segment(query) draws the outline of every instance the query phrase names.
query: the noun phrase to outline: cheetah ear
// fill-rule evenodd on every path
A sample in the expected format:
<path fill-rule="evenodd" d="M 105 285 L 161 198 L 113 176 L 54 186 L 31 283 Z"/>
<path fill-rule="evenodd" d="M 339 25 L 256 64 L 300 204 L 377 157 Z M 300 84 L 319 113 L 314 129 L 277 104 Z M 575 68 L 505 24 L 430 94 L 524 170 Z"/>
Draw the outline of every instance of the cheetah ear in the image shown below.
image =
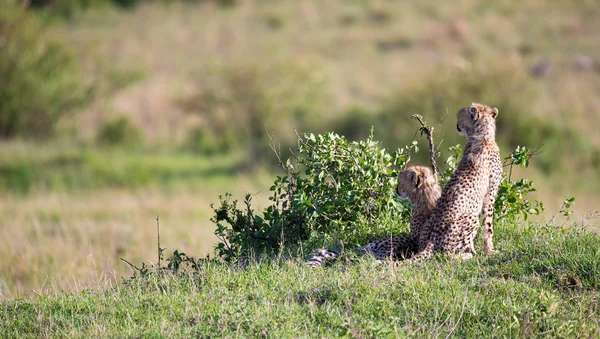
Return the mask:
<path fill-rule="evenodd" d="M 417 187 L 421 187 L 425 181 L 425 174 L 421 173 L 417 175 L 416 176 L 416 181 L 415 186 Z"/>
<path fill-rule="evenodd" d="M 477 115 L 478 111 L 476 107 L 472 106 L 469 109 L 469 113 L 470 113 L 472 118 L 473 118 L 474 120 Z"/>
<path fill-rule="evenodd" d="M 491 114 L 494 119 L 498 116 L 499 112 L 497 108 L 495 107 L 493 108 L 492 109 Z"/>
<path fill-rule="evenodd" d="M 408 171 L 408 175 L 409 179 L 414 186 L 418 186 L 419 182 L 419 179 L 417 175 L 414 171 L 410 170 L 412 171 Z"/>

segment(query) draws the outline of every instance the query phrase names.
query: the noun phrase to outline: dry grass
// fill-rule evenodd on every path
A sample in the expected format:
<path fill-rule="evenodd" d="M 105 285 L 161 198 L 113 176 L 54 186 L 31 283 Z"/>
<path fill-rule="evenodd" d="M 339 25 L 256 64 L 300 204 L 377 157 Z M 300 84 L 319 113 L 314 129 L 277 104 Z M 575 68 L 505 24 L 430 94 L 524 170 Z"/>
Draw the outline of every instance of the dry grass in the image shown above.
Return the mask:
<path fill-rule="evenodd" d="M 135 262 L 156 262 L 156 215 L 160 216 L 161 228 L 161 246 L 167 248 L 166 255 L 176 249 L 195 256 L 210 254 L 216 239 L 213 234 L 214 226 L 209 220 L 212 214 L 209 204 L 217 201 L 218 194 L 229 190 L 241 197 L 245 192 L 256 193 L 267 184 L 245 176 L 236 176 L 228 183 L 220 185 L 208 184 L 204 191 L 175 191 L 165 192 L 155 188 L 143 189 L 135 192 L 119 189 L 110 189 L 76 194 L 56 193 L 38 193 L 25 196 L 5 195 L 0 196 L 0 237 L 6 240 L 0 250 L 0 257 L 4 258 L 0 263 L 0 297 L 12 297 L 33 292 L 45 294 L 73 290 L 100 284 L 110 284 L 118 280 L 121 275 L 129 273 L 129 269 L 119 258 L 125 258 Z M 257 196 L 258 201 L 266 201 L 264 190 Z"/>

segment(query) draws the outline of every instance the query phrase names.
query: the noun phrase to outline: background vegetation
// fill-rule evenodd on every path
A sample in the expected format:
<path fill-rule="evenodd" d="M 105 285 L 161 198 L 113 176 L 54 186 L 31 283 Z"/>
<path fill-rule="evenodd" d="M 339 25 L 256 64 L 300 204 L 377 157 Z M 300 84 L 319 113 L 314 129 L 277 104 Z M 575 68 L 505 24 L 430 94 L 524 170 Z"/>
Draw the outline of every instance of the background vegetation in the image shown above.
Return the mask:
<path fill-rule="evenodd" d="M 534 149 L 543 144 L 526 175 L 538 184 L 533 198 L 545 201 L 547 213 L 538 218 L 544 224 L 561 208 L 564 196 L 577 196 L 574 220 L 593 228 L 599 197 L 600 138 L 595 129 L 600 122 L 600 51 L 597 40 L 600 30 L 600 7 L 596 1 L 540 1 L 483 3 L 478 1 L 282 1 L 31 1 L 0 0 L 0 238 L 10 240 L 0 251 L 0 298 L 78 290 L 84 287 L 111 285 L 130 269 L 117 259 L 124 256 L 134 262 L 150 259 L 156 245 L 155 215 L 160 215 L 162 244 L 199 256 L 211 252 L 216 241 L 210 203 L 219 204 L 218 196 L 230 191 L 238 200 L 250 193 L 258 211 L 269 205 L 271 178 L 280 169 L 269 145 L 271 138 L 285 151 L 296 143 L 295 131 L 318 133 L 331 129 L 351 140 L 366 140 L 371 125 L 375 125 L 375 139 L 392 151 L 413 141 L 418 126 L 409 117 L 418 112 L 435 126 L 443 159 L 448 158 L 447 148 L 463 141 L 454 131 L 456 109 L 474 101 L 499 107 L 498 138 L 504 157 L 520 144 Z M 427 156 L 422 151 L 412 156 L 414 163 L 426 163 Z M 515 180 L 524 175 L 517 167 L 513 174 Z"/>

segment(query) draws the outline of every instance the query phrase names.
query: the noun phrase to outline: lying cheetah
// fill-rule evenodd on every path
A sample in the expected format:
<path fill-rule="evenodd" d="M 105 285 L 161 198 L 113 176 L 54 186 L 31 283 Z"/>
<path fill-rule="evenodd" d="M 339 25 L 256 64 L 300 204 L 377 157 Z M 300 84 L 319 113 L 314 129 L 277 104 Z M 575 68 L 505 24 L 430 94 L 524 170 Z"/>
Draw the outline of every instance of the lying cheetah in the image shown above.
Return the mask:
<path fill-rule="evenodd" d="M 474 254 L 473 239 L 479 225 L 479 214 L 481 213 L 483 221 L 483 229 L 484 251 L 489 254 L 494 252 L 492 240 L 492 223 L 495 199 L 502 174 L 502 165 L 499 154 L 499 150 L 495 140 L 495 119 L 498 114 L 497 108 L 491 108 L 485 105 L 474 103 L 458 111 L 457 131 L 466 135 L 467 139 L 464 154 L 455 172 L 444 188 L 441 196 L 429 220 L 423 227 L 418 247 L 418 253 L 407 262 L 411 262 L 431 258 L 435 252 L 439 252 L 458 255 L 463 258 L 470 258 Z"/>
<path fill-rule="evenodd" d="M 413 210 L 410 222 L 410 235 L 406 236 L 395 236 L 379 239 L 353 250 L 356 254 L 369 254 L 378 260 L 383 260 L 387 258 L 399 259 L 409 257 L 416 252 L 422 227 L 428 219 L 441 193 L 441 188 L 439 184 L 435 179 L 430 169 L 423 166 L 411 166 L 399 175 L 396 190 L 397 195 L 401 198 L 408 198 L 413 206 Z M 321 265 L 325 261 L 333 260 L 339 258 L 340 252 L 324 249 L 319 249 L 314 256 L 307 261 L 308 264 L 314 267 Z"/>

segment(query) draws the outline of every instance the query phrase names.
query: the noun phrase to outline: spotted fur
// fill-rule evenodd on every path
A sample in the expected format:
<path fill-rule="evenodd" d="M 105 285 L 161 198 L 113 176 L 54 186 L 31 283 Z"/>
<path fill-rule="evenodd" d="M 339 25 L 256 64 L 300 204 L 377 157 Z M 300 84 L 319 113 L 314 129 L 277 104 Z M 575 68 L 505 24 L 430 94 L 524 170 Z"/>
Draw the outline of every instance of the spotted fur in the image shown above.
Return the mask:
<path fill-rule="evenodd" d="M 492 240 L 492 223 L 495 197 L 497 193 L 502 174 L 502 165 L 499 154 L 499 150 L 495 140 L 495 133 L 496 129 L 495 120 L 498 114 L 498 110 L 485 105 L 474 103 L 458 111 L 457 128 L 459 133 L 466 135 L 467 139 L 463 156 L 455 172 L 444 188 L 441 196 L 432 212 L 431 217 L 424 225 L 418 247 L 418 253 L 409 260 L 409 262 L 428 259 L 436 252 L 440 252 L 459 256 L 463 258 L 470 258 L 474 253 L 473 239 L 479 226 L 479 215 L 481 214 L 483 222 L 483 232 L 484 252 L 489 253 L 495 252 Z"/>
<path fill-rule="evenodd" d="M 430 169 L 422 166 L 411 166 L 399 175 L 396 190 L 397 195 L 401 198 L 408 198 L 413 206 L 413 211 L 410 223 L 410 235 L 404 236 L 393 236 L 379 239 L 353 250 L 357 254 L 369 254 L 378 260 L 383 260 L 388 258 L 397 259 L 403 259 L 411 256 L 415 254 L 417 250 L 417 246 L 422 232 L 421 230 L 428 219 L 441 193 L 441 188 L 439 184 L 435 179 Z M 312 266 L 318 266 L 327 261 L 338 259 L 340 252 L 324 249 L 320 249 L 306 262 Z"/>

